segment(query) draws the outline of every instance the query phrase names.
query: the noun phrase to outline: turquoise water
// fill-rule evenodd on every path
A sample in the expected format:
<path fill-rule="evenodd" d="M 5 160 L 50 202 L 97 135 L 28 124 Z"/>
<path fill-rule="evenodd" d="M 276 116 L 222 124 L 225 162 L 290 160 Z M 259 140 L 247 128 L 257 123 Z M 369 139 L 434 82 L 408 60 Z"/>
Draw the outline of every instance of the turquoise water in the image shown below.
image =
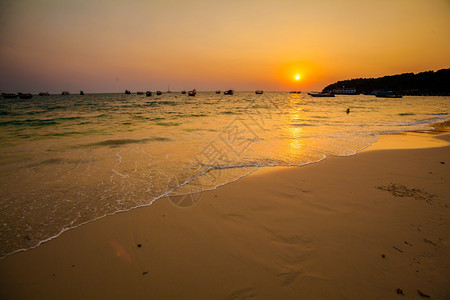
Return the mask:
<path fill-rule="evenodd" d="M 169 195 L 182 195 L 214 188 L 249 174 L 259 167 L 303 165 L 319 161 L 330 155 L 351 155 L 373 143 L 378 135 L 405 131 L 429 129 L 431 123 L 449 119 L 449 97 L 406 97 L 399 99 L 387 99 L 361 95 L 330 98 L 313 98 L 305 94 L 267 92 L 262 95 L 246 92 L 237 92 L 234 96 L 217 95 L 213 92 L 199 92 L 195 98 L 179 93 L 168 93 L 158 96 L 112 94 L 34 96 L 31 100 L 0 99 L 0 215 L 2 223 L 0 234 L 0 257 L 22 249 L 28 249 L 56 236 L 65 230 L 116 212 L 150 204 Z M 196 204 L 190 201 L 173 204 L 182 207 L 187 207 Z"/>

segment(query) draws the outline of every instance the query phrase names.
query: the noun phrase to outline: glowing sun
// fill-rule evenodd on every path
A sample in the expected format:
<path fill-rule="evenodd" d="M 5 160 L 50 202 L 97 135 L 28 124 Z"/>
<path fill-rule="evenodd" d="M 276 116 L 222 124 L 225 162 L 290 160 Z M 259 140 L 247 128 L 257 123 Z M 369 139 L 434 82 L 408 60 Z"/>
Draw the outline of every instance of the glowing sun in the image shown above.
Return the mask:
<path fill-rule="evenodd" d="M 295 76 L 295 80 L 300 80 L 300 76 L 301 78 L 300 74 L 296 74 Z"/>

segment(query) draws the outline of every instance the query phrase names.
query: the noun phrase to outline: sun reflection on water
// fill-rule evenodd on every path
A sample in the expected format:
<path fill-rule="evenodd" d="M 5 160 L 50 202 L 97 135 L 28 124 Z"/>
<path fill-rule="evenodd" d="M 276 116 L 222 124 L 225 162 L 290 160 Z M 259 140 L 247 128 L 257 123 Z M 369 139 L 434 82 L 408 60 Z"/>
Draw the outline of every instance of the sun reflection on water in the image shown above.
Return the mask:
<path fill-rule="evenodd" d="M 288 124 L 290 124 L 286 128 L 286 135 L 288 139 L 285 148 L 284 155 L 288 160 L 292 160 L 294 158 L 301 156 L 302 150 L 304 146 L 304 141 L 302 137 L 304 137 L 303 128 L 299 126 L 302 119 L 299 109 L 295 102 L 299 99 L 290 98 L 292 102 L 295 103 L 292 107 L 292 112 L 288 115 L 290 116 Z"/>

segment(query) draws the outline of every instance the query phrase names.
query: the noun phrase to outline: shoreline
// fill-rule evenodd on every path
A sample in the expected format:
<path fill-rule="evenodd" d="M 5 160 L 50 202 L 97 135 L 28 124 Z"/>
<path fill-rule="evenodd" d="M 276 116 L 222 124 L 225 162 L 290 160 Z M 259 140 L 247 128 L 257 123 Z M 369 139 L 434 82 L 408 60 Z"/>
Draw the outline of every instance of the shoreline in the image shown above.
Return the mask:
<path fill-rule="evenodd" d="M 440 134 L 439 148 L 428 148 L 436 139 L 424 141 L 424 133 L 405 133 L 394 135 L 379 136 L 379 141 L 352 156 L 344 157 L 329 157 L 321 162 L 299 167 L 261 168 L 248 176 L 215 189 L 201 193 L 195 206 L 180 209 L 171 202 L 160 199 L 151 205 L 104 217 L 64 232 L 54 239 L 29 250 L 18 252 L 0 259 L 0 268 L 4 281 L 2 289 L 12 298 L 34 295 L 56 297 L 72 293 L 69 298 L 108 296 L 114 298 L 154 294 L 156 298 L 174 297 L 189 298 L 187 292 L 209 298 L 219 295 L 223 298 L 271 298 L 270 295 L 284 295 L 287 299 L 302 295 L 308 299 L 316 297 L 332 298 L 332 291 L 341 297 L 361 296 L 372 298 L 364 290 L 374 292 L 371 285 L 342 272 L 335 273 L 348 278 L 334 287 L 324 275 L 331 265 L 343 267 L 334 259 L 350 262 L 344 253 L 336 249 L 342 248 L 355 254 L 357 265 L 366 266 L 358 270 L 360 277 L 369 280 L 368 270 L 386 273 L 373 263 L 374 257 L 370 258 L 368 265 L 360 255 L 369 251 L 357 243 L 362 239 L 377 249 L 383 263 L 396 256 L 410 256 L 408 247 L 419 252 L 428 246 L 435 248 L 432 258 L 444 266 L 450 264 L 442 258 L 442 253 L 448 254 L 449 245 L 444 234 L 422 238 L 420 250 L 416 250 L 420 241 L 402 223 L 398 233 L 407 232 L 413 241 L 406 240 L 381 250 L 378 244 L 365 238 L 361 230 L 366 224 L 352 213 L 363 211 L 374 227 L 376 218 L 364 209 L 370 206 L 379 218 L 388 218 L 377 210 L 387 213 L 394 207 L 384 198 L 401 199 L 394 208 L 413 213 L 407 205 L 408 200 L 397 194 L 416 199 L 415 208 L 427 209 L 441 205 L 441 223 L 448 224 L 448 171 L 442 171 L 450 162 L 437 163 L 426 177 L 429 188 L 439 192 L 430 193 L 414 175 L 399 168 L 385 176 L 392 179 L 400 177 L 410 185 L 395 182 L 380 184 L 369 190 L 370 204 L 359 202 L 353 193 L 367 195 L 369 182 L 356 186 L 347 178 L 330 178 L 329 171 L 346 173 L 363 172 L 362 181 L 378 179 L 382 183 L 385 169 L 391 166 L 382 160 L 398 163 L 394 159 L 408 158 L 408 164 L 420 164 L 422 169 L 429 166 L 416 160 L 424 155 L 428 160 L 448 157 L 450 134 Z M 445 279 L 418 288 L 424 293 L 430 293 L 433 298 L 449 296 L 450 292 L 444 288 L 450 276 L 433 263 L 425 272 L 431 273 L 438 268 Z M 413 293 L 407 281 L 418 282 L 414 275 L 406 281 L 393 268 L 397 281 L 403 282 L 403 288 L 398 286 L 409 298 Z M 336 219 L 336 226 L 348 234 L 339 240 L 332 234 L 333 226 L 323 226 L 329 219 Z M 395 141 L 405 147 L 404 141 L 411 141 L 406 150 L 389 150 L 372 147 L 381 143 L 390 148 Z M 379 243 L 386 240 L 377 229 L 369 226 L 369 231 Z M 443 173 L 440 185 L 427 178 L 438 171 Z M 206 286 L 182 276 L 182 269 L 204 282 Z M 425 222 L 427 218 L 434 218 L 430 211 L 422 222 L 435 231 L 443 228 Z M 396 296 L 391 289 L 381 291 L 377 295 L 388 298 Z M 361 226 L 355 229 L 342 218 L 343 214 Z M 347 281 L 362 284 L 356 291 L 350 291 Z M 404 271 L 410 267 L 393 260 L 396 267 Z M 297 211 L 308 222 L 295 219 L 292 211 Z M 359 170 L 358 164 L 368 164 L 373 170 Z M 342 193 L 339 204 L 328 200 Z M 417 265 L 420 255 L 411 259 L 410 264 Z M 45 290 L 56 283 L 61 284 L 53 291 Z M 325 233 L 305 225 L 321 226 Z M 442 203 L 430 205 L 436 198 L 435 193 Z M 84 291 L 76 290 L 79 285 L 89 287 Z M 415 148 L 420 139 L 424 148 Z M 333 249 L 331 257 L 323 249 Z M 176 288 L 171 284 L 187 281 Z M 142 285 L 148 280 L 152 281 L 150 287 Z M 307 189 L 309 178 L 316 178 Z M 326 191 L 322 191 L 324 183 L 328 183 Z M 114 292 L 104 291 L 105 287 L 111 288 Z M 124 286 L 118 284 L 125 277 Z M 102 278 L 93 278 L 90 272 Z M 205 268 L 205 264 L 215 268 Z M 397 223 L 390 219 L 391 225 Z"/>
<path fill-rule="evenodd" d="M 319 160 L 302 165 L 280 166 L 258 166 L 256 170 L 248 172 L 240 177 L 228 182 L 218 185 L 213 188 L 190 194 L 186 194 L 179 196 L 169 196 L 165 194 L 158 197 L 150 201 L 150 203 L 116 211 L 79 224 L 73 227 L 64 228 L 57 234 L 41 241 L 37 244 L 29 248 L 19 249 L 0 257 L 0 261 L 9 256 L 19 253 L 31 250 L 40 246 L 57 238 L 62 234 L 68 231 L 76 229 L 92 222 L 95 222 L 103 218 L 110 217 L 115 215 L 129 212 L 138 209 L 149 207 L 154 203 L 165 198 L 184 197 L 196 198 L 195 194 L 212 191 L 242 179 L 248 176 L 255 176 L 276 170 L 276 171 L 288 168 L 298 168 L 319 163 L 331 157 L 350 157 L 366 151 L 404 149 L 415 149 L 439 147 L 446 147 L 445 141 L 450 143 L 450 134 L 446 134 L 450 131 L 446 128 L 450 127 L 450 120 L 440 122 L 428 124 L 435 129 L 428 130 L 397 132 L 399 133 L 382 134 L 377 136 L 377 140 L 371 144 L 357 151 L 353 154 L 344 156 L 337 156 L 333 155 L 327 156 Z M 430 135 L 426 138 L 422 134 Z M 191 181 L 195 181 L 198 178 L 195 178 Z"/>

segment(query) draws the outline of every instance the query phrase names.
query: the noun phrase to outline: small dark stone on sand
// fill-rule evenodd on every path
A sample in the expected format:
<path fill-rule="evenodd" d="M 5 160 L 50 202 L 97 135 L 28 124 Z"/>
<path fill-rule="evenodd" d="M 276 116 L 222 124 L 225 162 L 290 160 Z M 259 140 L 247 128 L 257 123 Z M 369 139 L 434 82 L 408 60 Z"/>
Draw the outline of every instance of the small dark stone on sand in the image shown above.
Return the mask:
<path fill-rule="evenodd" d="M 137 247 L 141 248 L 142 246 L 142 244 L 137 244 Z"/>
<path fill-rule="evenodd" d="M 164 217 L 167 215 L 163 214 L 163 218 Z"/>
<path fill-rule="evenodd" d="M 423 293 L 419 290 L 417 290 L 418 294 L 422 297 L 426 298 L 430 298 L 430 296 Z"/>
<path fill-rule="evenodd" d="M 72 265 L 72 267 L 75 267 L 75 265 Z"/>
<path fill-rule="evenodd" d="M 217 195 L 214 196 L 217 197 Z"/>
<path fill-rule="evenodd" d="M 446 163 L 441 161 L 441 162 L 439 163 L 444 164 Z"/>
<path fill-rule="evenodd" d="M 402 290 L 399 288 L 397 288 L 396 292 L 398 293 L 396 294 L 403 295 L 404 295 Z"/>
<path fill-rule="evenodd" d="M 145 275 L 149 272 L 146 271 L 141 274 L 144 275 Z"/>
<path fill-rule="evenodd" d="M 385 254 L 382 254 L 381 257 L 384 258 L 386 257 Z"/>

